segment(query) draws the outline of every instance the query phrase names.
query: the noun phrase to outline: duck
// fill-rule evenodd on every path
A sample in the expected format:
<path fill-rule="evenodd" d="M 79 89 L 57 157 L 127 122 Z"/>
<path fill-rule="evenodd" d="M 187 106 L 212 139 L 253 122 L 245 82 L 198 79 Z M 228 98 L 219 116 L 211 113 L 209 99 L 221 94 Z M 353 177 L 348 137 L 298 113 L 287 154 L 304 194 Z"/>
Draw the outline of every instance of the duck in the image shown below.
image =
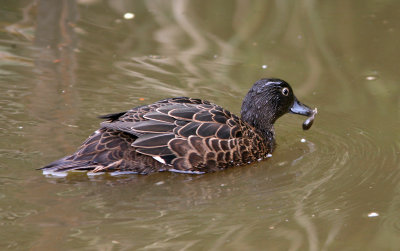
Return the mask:
<path fill-rule="evenodd" d="M 183 173 L 200 174 L 213 172 L 235 166 L 245 165 L 268 158 L 276 148 L 274 125 L 277 119 L 287 113 L 296 114 L 309 117 L 303 126 L 305 130 L 311 127 L 316 111 L 298 101 L 290 85 L 283 80 L 276 78 L 263 78 L 254 83 L 243 100 L 241 108 L 240 117 L 217 105 L 205 100 L 186 97 L 176 97 L 160 100 L 151 104 L 139 106 L 126 111 L 99 116 L 104 121 L 100 123 L 100 128 L 91 134 L 74 153 L 53 162 L 41 168 L 45 174 L 72 171 L 86 171 L 90 173 L 127 173 L 146 174 L 164 171 Z"/>

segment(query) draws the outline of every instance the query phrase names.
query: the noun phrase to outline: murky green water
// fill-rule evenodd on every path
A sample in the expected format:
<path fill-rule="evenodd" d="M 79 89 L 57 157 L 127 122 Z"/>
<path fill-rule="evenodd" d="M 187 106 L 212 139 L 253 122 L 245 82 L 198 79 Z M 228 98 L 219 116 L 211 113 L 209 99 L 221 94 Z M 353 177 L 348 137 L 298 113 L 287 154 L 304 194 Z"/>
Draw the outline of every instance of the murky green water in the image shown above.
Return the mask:
<path fill-rule="evenodd" d="M 87 1 L 30 1 L 2 0 L 0 7 L 0 249 L 33 250 L 290 250 L 400 250 L 400 88 L 399 81 L 400 5 L 399 1 L 171 1 Z M 87 136 L 98 127 L 97 115 L 120 111 L 171 96 L 185 96 L 200 97 L 219 104 L 236 113 L 240 110 L 241 100 L 253 82 L 262 77 L 280 77 L 291 83 L 299 99 L 308 105 L 318 107 L 319 113 L 311 131 L 301 131 L 302 117 L 287 115 L 276 123 L 278 147 L 271 159 L 250 166 L 204 175 L 189 175 L 161 173 L 144 176 L 131 175 L 116 177 L 74 174 L 64 178 L 47 178 L 35 169 L 74 151 Z M 123 18 L 128 11 L 134 14 L 133 20 Z"/>

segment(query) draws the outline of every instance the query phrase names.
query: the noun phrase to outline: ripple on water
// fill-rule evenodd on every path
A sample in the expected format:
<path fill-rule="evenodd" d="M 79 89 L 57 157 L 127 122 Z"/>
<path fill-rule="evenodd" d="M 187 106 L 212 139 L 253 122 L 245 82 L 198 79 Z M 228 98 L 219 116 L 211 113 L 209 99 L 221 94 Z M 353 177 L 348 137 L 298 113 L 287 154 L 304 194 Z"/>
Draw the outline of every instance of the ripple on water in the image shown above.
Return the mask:
<path fill-rule="evenodd" d="M 319 241 L 326 237 L 326 245 L 332 242 L 339 233 L 348 215 L 357 208 L 366 206 L 364 198 L 368 195 L 368 188 L 380 175 L 382 179 L 388 179 L 387 173 L 382 177 L 384 169 L 387 163 L 388 148 L 382 148 L 382 144 L 377 144 L 375 135 L 357 125 L 352 121 L 342 121 L 346 127 L 336 128 L 314 126 L 304 137 L 305 142 L 301 142 L 300 138 L 296 142 L 291 144 L 288 140 L 278 147 L 272 159 L 273 168 L 288 173 L 296 173 L 295 181 L 282 184 L 275 191 L 276 195 L 270 197 L 286 201 L 285 205 L 276 216 L 278 220 L 272 227 L 273 234 L 290 241 L 293 245 L 301 241 L 304 232 L 309 245 L 314 245 L 314 250 L 324 246 Z M 286 219 L 296 223 L 302 230 L 288 226 Z M 321 236 L 318 221 L 323 221 L 325 236 Z M 297 151 L 302 148 L 297 158 L 293 155 L 287 158 L 287 153 Z M 373 201 L 371 207 L 364 209 L 365 215 L 375 209 Z M 285 126 L 292 126 L 283 124 L 278 130 L 285 130 Z M 392 228 L 397 229 L 400 224 L 393 223 Z M 388 149 L 392 156 L 394 149 Z"/>

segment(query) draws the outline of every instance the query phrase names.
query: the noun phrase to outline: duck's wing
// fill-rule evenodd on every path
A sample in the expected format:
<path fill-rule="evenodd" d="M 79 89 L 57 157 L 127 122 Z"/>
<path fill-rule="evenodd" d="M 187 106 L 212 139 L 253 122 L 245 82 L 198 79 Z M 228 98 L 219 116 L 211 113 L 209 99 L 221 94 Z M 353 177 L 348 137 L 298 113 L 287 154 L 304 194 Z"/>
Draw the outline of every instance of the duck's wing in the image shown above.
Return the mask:
<path fill-rule="evenodd" d="M 250 161 L 258 157 L 253 154 L 252 148 L 257 146 L 263 142 L 249 125 L 221 107 L 202 100 L 186 98 L 174 98 L 160 101 L 150 105 L 135 108 L 125 113 L 107 117 L 108 121 L 101 123 L 101 128 L 124 132 L 138 138 L 130 145 L 139 153 L 152 157 L 178 171 L 206 172 L 233 165 L 239 165 Z"/>

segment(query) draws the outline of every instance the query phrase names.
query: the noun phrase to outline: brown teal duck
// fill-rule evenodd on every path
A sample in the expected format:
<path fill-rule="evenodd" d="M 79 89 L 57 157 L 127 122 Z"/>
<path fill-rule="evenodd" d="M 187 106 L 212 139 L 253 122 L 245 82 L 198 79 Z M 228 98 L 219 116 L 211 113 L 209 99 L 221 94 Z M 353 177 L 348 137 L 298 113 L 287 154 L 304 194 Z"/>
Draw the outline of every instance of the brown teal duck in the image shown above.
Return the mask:
<path fill-rule="evenodd" d="M 80 147 L 76 152 L 41 168 L 45 174 L 61 172 L 72 170 L 89 170 L 93 172 L 128 172 L 144 174 L 160 171 L 173 171 L 187 173 L 206 173 L 234 166 L 244 165 L 267 157 L 275 148 L 274 122 L 285 113 L 293 113 L 308 116 L 307 124 L 302 127 L 307 130 L 311 125 L 316 112 L 297 100 L 290 85 L 281 79 L 261 79 L 254 84 L 247 94 L 243 101 L 240 118 L 219 106 L 204 100 L 185 97 L 170 98 L 158 101 L 152 104 L 137 107 L 125 112 L 101 116 L 105 121 L 100 124 L 100 128 L 91 135 Z"/>

